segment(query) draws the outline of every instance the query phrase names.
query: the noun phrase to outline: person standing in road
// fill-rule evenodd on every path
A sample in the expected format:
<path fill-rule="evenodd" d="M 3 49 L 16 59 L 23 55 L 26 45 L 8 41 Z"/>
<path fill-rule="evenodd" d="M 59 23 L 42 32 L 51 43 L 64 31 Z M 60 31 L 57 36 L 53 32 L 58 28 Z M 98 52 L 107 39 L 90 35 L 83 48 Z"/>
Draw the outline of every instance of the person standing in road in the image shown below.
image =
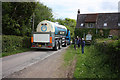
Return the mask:
<path fill-rule="evenodd" d="M 82 55 L 84 53 L 85 41 L 83 37 L 81 43 L 82 51 Z"/>

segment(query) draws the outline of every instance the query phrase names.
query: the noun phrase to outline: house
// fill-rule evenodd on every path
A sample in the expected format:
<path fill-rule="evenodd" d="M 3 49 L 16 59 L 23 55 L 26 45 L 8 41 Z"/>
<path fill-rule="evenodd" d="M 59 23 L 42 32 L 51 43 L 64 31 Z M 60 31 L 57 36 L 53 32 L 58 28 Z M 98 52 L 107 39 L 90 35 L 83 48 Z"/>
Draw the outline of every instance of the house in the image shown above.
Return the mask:
<path fill-rule="evenodd" d="M 80 14 L 80 10 L 78 10 L 77 19 L 76 29 L 77 28 L 95 28 L 101 30 L 102 33 L 102 29 L 110 29 L 109 35 L 115 35 L 120 36 L 120 13 L 115 12 L 117 13 L 98 13 L 84 14 Z"/>

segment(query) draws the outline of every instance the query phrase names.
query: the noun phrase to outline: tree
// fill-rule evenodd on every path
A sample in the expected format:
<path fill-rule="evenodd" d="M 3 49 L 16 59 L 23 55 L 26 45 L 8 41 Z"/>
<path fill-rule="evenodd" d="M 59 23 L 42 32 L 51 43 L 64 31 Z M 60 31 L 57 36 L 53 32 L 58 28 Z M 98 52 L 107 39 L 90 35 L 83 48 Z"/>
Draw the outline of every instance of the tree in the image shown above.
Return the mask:
<path fill-rule="evenodd" d="M 55 21 L 60 23 L 59 24 L 66 26 L 67 30 L 68 28 L 72 34 L 71 33 L 71 38 L 75 37 L 74 36 L 74 31 L 76 24 L 76 20 L 68 18 L 64 18 L 66 19 L 58 19 Z"/>
<path fill-rule="evenodd" d="M 29 33 L 31 30 L 30 22 L 30 18 L 34 11 L 36 6 L 36 3 L 34 2 L 3 2 L 2 5 L 2 11 L 3 9 L 2 14 L 3 14 L 2 19 L 2 26 L 3 34 L 10 35 L 21 35 L 19 36 L 29 35 Z"/>
<path fill-rule="evenodd" d="M 65 23 L 67 26 L 74 27 L 76 26 L 76 20 L 68 18 L 65 18 Z"/>
<path fill-rule="evenodd" d="M 37 3 L 37 6 L 35 10 L 35 30 L 36 28 L 40 21 L 41 22 L 43 20 L 55 20 L 51 17 L 53 17 L 52 12 L 52 10 L 53 9 L 49 8 L 41 3 Z"/>
<path fill-rule="evenodd" d="M 35 25 L 35 29 L 39 23 L 40 22 L 43 20 L 53 20 L 51 19 L 55 20 L 51 17 L 53 16 L 52 13 L 52 9 L 49 8 L 41 3 L 37 2 L 38 3 L 34 2 L 4 2 L 2 6 L 3 10 L 2 8 L 3 12 L 1 13 L 3 13 L 2 22 L 3 22 L 2 26 L 3 30 L 3 34 L 8 35 L 13 35 L 26 36 L 24 35 L 30 36 L 30 35 L 32 31 L 31 26 L 32 28 L 32 18 L 34 12 L 35 14 L 35 19 L 34 17 Z"/>
<path fill-rule="evenodd" d="M 76 20 L 68 18 L 64 18 L 66 19 L 57 19 L 56 21 L 60 23 L 62 25 L 71 27 L 75 27 L 76 25 Z"/>
<path fill-rule="evenodd" d="M 65 25 L 65 20 L 63 19 L 57 19 L 56 22 L 60 22 L 58 23 L 65 26 L 66 24 Z"/>

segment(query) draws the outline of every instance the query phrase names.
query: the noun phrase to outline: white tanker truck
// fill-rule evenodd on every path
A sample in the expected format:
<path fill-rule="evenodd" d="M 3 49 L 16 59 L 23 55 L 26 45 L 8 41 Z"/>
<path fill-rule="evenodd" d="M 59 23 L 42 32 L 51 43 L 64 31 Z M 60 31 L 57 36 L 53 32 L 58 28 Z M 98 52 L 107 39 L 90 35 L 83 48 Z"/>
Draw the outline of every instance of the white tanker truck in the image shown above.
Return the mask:
<path fill-rule="evenodd" d="M 37 27 L 36 32 L 33 32 L 32 34 L 31 41 L 32 45 L 31 48 L 41 48 L 52 49 L 57 50 L 61 48 L 63 46 L 68 46 L 66 45 L 70 44 L 70 32 L 66 27 L 50 21 L 45 20 L 41 22 L 40 22 Z"/>

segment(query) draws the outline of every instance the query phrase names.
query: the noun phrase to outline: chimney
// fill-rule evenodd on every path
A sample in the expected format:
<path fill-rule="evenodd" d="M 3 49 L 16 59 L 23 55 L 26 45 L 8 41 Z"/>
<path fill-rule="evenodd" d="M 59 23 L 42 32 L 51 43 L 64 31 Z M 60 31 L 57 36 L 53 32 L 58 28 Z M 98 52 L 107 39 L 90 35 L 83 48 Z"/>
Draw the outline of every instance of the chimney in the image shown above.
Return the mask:
<path fill-rule="evenodd" d="M 80 14 L 80 9 L 78 9 L 78 14 Z"/>
<path fill-rule="evenodd" d="M 80 9 L 78 9 L 77 18 L 77 25 L 79 21 L 79 19 L 78 21 L 80 14 Z"/>

